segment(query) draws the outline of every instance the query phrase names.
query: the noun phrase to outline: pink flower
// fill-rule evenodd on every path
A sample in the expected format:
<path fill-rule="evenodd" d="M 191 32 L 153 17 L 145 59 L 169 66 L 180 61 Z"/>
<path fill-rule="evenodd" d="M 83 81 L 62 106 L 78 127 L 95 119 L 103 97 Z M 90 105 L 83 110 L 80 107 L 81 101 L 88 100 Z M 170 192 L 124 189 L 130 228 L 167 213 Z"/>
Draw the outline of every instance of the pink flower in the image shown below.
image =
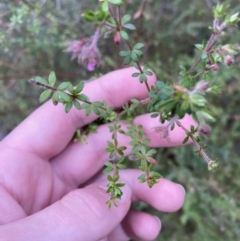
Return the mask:
<path fill-rule="evenodd" d="M 90 40 L 88 39 L 84 39 L 80 40 L 75 40 L 67 42 L 66 45 L 68 46 L 65 50 L 65 52 L 72 52 L 71 60 L 75 60 L 73 59 L 78 58 L 79 55 L 81 55 L 82 49 L 85 44 Z"/>
<path fill-rule="evenodd" d="M 93 36 L 89 39 L 85 38 L 81 40 L 78 40 L 70 41 L 66 43 L 67 47 L 64 52 L 72 52 L 71 60 L 72 60 L 76 58 L 78 59 L 78 63 L 86 64 L 86 68 L 90 71 L 94 71 L 95 68 L 100 61 L 100 53 L 97 46 L 97 42 L 100 35 L 100 32 L 98 28 L 97 30 Z"/>

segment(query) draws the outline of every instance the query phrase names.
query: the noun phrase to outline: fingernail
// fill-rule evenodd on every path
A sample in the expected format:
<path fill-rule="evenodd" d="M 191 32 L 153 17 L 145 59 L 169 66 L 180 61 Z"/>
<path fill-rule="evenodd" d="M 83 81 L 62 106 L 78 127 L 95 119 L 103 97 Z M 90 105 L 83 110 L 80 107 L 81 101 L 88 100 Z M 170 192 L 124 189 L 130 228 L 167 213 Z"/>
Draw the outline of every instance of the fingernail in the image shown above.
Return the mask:
<path fill-rule="evenodd" d="M 186 192 L 184 187 L 182 185 L 178 184 L 178 186 L 183 190 L 184 196 Z"/>
<path fill-rule="evenodd" d="M 157 216 L 154 217 L 157 219 L 157 220 L 159 224 L 161 230 L 161 226 L 162 226 L 160 218 Z"/>

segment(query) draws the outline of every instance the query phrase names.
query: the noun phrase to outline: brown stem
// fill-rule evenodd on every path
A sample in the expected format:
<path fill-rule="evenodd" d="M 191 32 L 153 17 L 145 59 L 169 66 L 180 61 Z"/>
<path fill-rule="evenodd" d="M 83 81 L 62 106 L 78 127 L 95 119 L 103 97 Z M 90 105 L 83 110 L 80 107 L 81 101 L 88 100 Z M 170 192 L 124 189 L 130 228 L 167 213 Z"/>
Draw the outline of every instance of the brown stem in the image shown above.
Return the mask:
<path fill-rule="evenodd" d="M 192 135 L 189 135 L 189 136 L 193 142 L 193 143 L 199 152 L 208 164 L 211 160 L 212 161 L 211 159 L 206 153 L 200 145 L 195 139 Z M 185 132 L 189 132 L 181 123 L 180 121 L 177 121 L 178 126 L 182 128 Z"/>
<path fill-rule="evenodd" d="M 139 61 L 135 61 L 135 63 L 136 63 L 141 74 L 143 74 L 144 73 L 140 64 Z M 128 41 L 126 39 L 125 42 L 127 45 L 130 51 L 132 51 L 132 47 Z M 147 82 L 148 81 L 144 82 L 146 87 L 148 91 L 149 92 L 150 92 L 150 88 Z"/>

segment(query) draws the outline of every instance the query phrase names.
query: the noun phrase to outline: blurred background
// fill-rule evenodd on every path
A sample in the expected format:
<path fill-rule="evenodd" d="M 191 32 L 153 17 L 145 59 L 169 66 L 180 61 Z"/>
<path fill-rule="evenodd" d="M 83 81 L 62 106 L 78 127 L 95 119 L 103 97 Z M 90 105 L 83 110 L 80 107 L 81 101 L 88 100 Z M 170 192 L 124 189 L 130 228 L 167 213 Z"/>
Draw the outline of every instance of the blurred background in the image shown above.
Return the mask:
<path fill-rule="evenodd" d="M 112 38 L 100 40 L 99 47 L 102 55 L 101 64 L 94 73 L 88 72 L 84 66 L 80 66 L 76 60 L 70 62 L 70 54 L 64 52 L 64 42 L 91 36 L 95 28 L 94 24 L 83 22 L 82 13 L 87 9 L 96 9 L 98 0 L 0 0 L 0 7 L 0 140 L 30 113 L 40 105 L 38 99 L 41 91 L 38 87 L 30 84 L 26 81 L 34 76 L 46 77 L 51 71 L 55 71 L 59 82 L 70 81 L 74 83 L 104 74 L 110 71 L 123 67 L 121 58 L 118 53 L 125 45 L 116 46 Z M 176 213 L 171 214 L 161 213 L 142 203 L 136 204 L 137 208 L 153 213 L 161 218 L 163 225 L 161 234 L 157 240 L 164 241 L 233 241 L 240 240 L 240 107 L 240 86 L 239 82 L 240 70 L 240 59 L 237 55 L 235 63 L 231 67 L 222 66 L 214 75 L 214 81 L 223 85 L 222 93 L 217 96 L 210 97 L 211 108 L 216 118 L 216 122 L 212 124 L 212 134 L 206 141 L 208 153 L 212 158 L 219 158 L 220 169 L 214 173 L 208 172 L 205 162 L 195 154 L 191 146 L 178 148 L 159 149 L 157 156 L 159 164 L 157 168 L 165 177 L 182 184 L 186 190 L 186 200 L 183 208 Z M 194 44 L 201 43 L 203 39 L 208 39 L 210 32 L 208 28 L 212 23 L 212 7 L 218 2 L 214 0 L 201 0 L 197 1 L 185 0 L 149 0 L 144 11 L 144 15 L 133 22 L 137 28 L 137 32 L 131 35 L 132 40 L 145 43 L 144 56 L 142 63 L 148 63 L 157 75 L 159 80 L 177 82 L 180 64 L 190 66 L 198 56 L 199 52 L 194 48 Z M 240 43 L 240 32 L 238 27 L 228 30 L 222 43 Z M 124 12 L 134 14 L 139 8 L 141 0 L 125 0 Z M 240 5 L 238 0 L 223 2 L 229 3 L 232 14 L 240 10 Z"/>

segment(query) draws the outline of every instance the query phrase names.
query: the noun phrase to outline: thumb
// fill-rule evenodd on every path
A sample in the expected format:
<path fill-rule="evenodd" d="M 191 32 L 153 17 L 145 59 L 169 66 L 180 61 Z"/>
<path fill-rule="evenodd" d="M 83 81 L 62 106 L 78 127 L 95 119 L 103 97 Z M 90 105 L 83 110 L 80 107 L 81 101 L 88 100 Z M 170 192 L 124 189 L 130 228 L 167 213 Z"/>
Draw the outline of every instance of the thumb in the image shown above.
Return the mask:
<path fill-rule="evenodd" d="M 85 188 L 74 190 L 52 205 L 33 215 L 9 224 L 0 227 L 0 236 L 5 240 L 18 241 L 23 240 L 28 241 L 33 240 L 37 241 L 52 240 L 64 241 L 66 240 L 77 241 L 81 240 L 88 241 L 94 241 L 102 239 L 110 234 L 122 220 L 129 210 L 131 202 L 131 189 L 126 185 L 123 189 L 123 195 L 121 200 L 117 201 L 118 207 L 113 206 L 109 209 L 106 204 L 109 196 L 103 188 L 107 185 L 104 183 L 93 184 Z"/>

